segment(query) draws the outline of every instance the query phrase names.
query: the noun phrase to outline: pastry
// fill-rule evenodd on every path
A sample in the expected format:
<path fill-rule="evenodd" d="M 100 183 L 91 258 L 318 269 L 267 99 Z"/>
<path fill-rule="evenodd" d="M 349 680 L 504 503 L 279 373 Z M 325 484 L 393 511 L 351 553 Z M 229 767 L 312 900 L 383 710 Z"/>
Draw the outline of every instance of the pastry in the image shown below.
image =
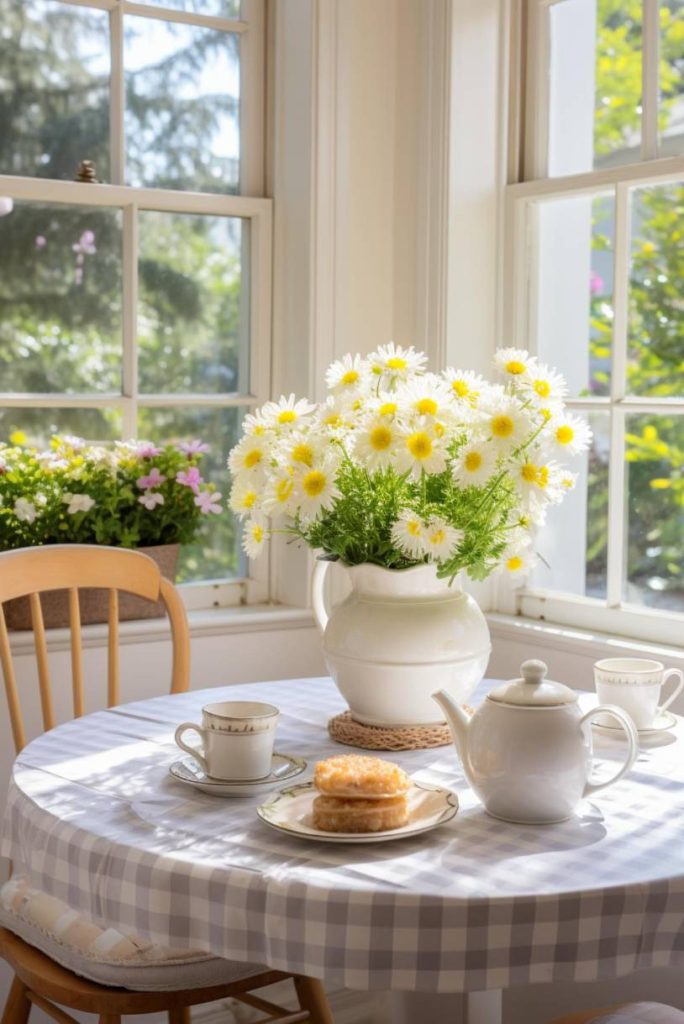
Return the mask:
<path fill-rule="evenodd" d="M 342 833 L 372 833 L 399 828 L 409 822 L 407 796 L 402 794 L 379 799 L 346 798 L 323 795 L 316 797 L 313 803 L 313 826 L 323 831 Z"/>
<path fill-rule="evenodd" d="M 348 798 L 365 798 L 386 799 L 405 794 L 410 787 L 410 778 L 397 764 L 371 756 L 351 754 L 333 756 L 316 764 L 314 776 L 314 786 L 321 793 L 328 796 Z"/>

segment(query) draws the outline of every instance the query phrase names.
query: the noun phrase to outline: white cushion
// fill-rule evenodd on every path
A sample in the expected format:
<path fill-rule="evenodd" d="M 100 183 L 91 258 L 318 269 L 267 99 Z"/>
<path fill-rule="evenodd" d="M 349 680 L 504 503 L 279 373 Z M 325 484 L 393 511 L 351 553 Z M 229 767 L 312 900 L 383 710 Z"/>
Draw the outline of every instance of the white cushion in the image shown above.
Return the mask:
<path fill-rule="evenodd" d="M 17 874 L 0 889 L 0 924 L 74 973 L 101 984 L 140 991 L 171 991 L 225 984 L 260 973 L 268 968 L 260 965 L 225 960 L 203 951 L 171 948 L 150 944 L 134 933 L 126 933 L 114 928 L 102 928 L 63 902 L 31 886 L 27 877 Z"/>
<path fill-rule="evenodd" d="M 628 1004 L 607 1014 L 602 1015 L 595 1018 L 595 1024 L 684 1024 L 684 1011 L 660 1003 L 648 1002 L 640 1002 Z"/>

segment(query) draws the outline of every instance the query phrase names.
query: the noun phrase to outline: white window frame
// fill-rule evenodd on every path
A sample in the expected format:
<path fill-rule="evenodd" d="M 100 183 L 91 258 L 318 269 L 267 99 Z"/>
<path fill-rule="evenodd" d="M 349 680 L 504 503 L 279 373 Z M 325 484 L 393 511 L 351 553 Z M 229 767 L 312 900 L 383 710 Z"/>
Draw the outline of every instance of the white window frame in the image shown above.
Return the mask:
<path fill-rule="evenodd" d="M 0 175 L 0 194 L 14 199 L 102 207 L 122 210 L 122 391 L 99 394 L 36 394 L 0 393 L 0 407 L 118 409 L 121 413 L 123 438 L 136 437 L 138 408 L 208 407 L 253 409 L 270 397 L 271 356 L 272 238 L 272 200 L 260 197 L 264 192 L 265 58 L 265 0 L 242 0 L 240 21 L 121 0 L 59 0 L 66 5 L 109 11 L 111 55 L 111 184 L 90 184 L 60 180 Z M 137 279 L 139 210 L 236 217 L 249 225 L 249 266 L 245 268 L 249 286 L 249 379 L 239 392 L 211 394 L 140 394 L 137 371 Z M 240 35 L 240 195 L 192 192 L 125 185 L 123 25 L 126 14 L 170 22 L 178 22 Z M 181 589 L 188 608 L 225 607 L 268 601 L 270 590 L 270 566 L 268 556 L 249 563 L 246 577 L 184 584 Z"/>
<path fill-rule="evenodd" d="M 568 0 L 531 0 L 526 4 L 528 57 L 525 86 L 519 86 L 527 95 L 524 138 L 513 139 L 515 150 L 508 167 L 517 166 L 517 154 L 522 153 L 523 182 L 509 184 L 504 191 L 504 261 L 502 287 L 503 322 L 511 345 L 534 349 L 535 285 L 539 279 L 536 246 L 535 212 L 543 201 L 612 192 L 615 204 L 613 358 L 609 397 L 570 398 L 566 405 L 580 412 L 607 412 L 610 417 L 610 447 L 606 601 L 530 586 L 515 593 L 501 589 L 497 602 L 499 611 L 666 644 L 681 644 L 684 633 L 684 615 L 630 604 L 623 600 L 625 567 L 626 485 L 625 460 L 615 455 L 625 450 L 625 418 L 632 413 L 684 414 L 684 398 L 642 398 L 626 393 L 628 334 L 628 288 L 630 255 L 631 191 L 635 186 L 662 185 L 684 180 L 684 157 L 659 158 L 657 129 L 659 32 L 657 0 L 644 0 L 642 75 L 643 91 L 641 158 L 638 163 L 548 179 L 545 159 L 548 149 L 548 39 L 549 7 L 555 2 L 573 2 Z"/>

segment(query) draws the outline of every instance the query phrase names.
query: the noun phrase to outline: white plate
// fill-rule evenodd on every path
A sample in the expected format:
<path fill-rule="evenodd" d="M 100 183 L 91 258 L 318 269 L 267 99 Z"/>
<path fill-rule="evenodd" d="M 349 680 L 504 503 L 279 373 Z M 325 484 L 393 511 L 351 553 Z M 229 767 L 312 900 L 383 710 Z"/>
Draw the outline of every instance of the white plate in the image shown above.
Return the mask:
<path fill-rule="evenodd" d="M 647 728 L 637 729 L 637 733 L 641 736 L 647 736 L 652 735 L 675 728 L 677 724 L 677 717 L 667 709 L 659 713 L 656 717 L 651 727 Z M 592 727 L 603 732 L 614 734 L 624 733 L 621 726 L 613 719 L 609 725 L 607 718 L 605 723 L 592 722 Z"/>
<path fill-rule="evenodd" d="M 294 778 L 302 773 L 308 764 L 305 760 L 288 755 L 274 752 L 271 773 L 265 778 L 257 780 L 238 780 L 230 781 L 213 779 L 205 774 L 198 763 L 190 756 L 170 764 L 169 771 L 175 780 L 211 795 L 225 797 L 250 797 L 261 794 L 286 781 Z"/>
<path fill-rule="evenodd" d="M 314 798 L 318 795 L 312 782 L 299 784 L 280 791 L 265 804 L 257 808 L 257 814 L 265 823 L 284 833 L 315 841 L 358 844 L 389 841 L 429 831 L 450 820 L 456 815 L 458 808 L 458 798 L 452 791 L 427 784 L 414 782 L 408 793 L 409 821 L 407 825 L 395 829 L 370 833 L 339 833 L 322 831 L 313 827 L 312 806 Z"/>

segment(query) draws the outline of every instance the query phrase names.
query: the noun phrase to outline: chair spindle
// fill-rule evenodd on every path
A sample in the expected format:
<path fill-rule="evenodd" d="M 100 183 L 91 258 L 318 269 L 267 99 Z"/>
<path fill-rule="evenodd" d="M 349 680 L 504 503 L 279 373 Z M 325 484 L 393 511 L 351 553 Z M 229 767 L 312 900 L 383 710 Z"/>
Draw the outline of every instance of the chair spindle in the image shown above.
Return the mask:
<path fill-rule="evenodd" d="M 110 708 L 116 706 L 119 702 L 119 597 L 117 589 L 109 589 L 108 631 L 108 692 L 107 703 Z"/>
<path fill-rule="evenodd" d="M 73 690 L 73 697 L 74 717 L 81 717 L 84 713 L 84 694 L 82 656 L 81 625 L 79 601 L 77 588 L 69 588 L 69 611 L 71 638 L 71 655 Z"/>
<path fill-rule="evenodd" d="M 33 593 L 29 596 L 39 681 L 40 695 L 44 729 L 48 730 L 54 728 L 56 723 L 51 691 L 49 669 L 48 654 L 41 600 L 39 593 Z"/>
<path fill-rule="evenodd" d="M 0 603 L 0 657 L 5 683 L 6 694 L 15 749 L 17 754 L 26 746 L 26 738 L 21 710 L 8 633 L 5 618 L 3 607 Z"/>

